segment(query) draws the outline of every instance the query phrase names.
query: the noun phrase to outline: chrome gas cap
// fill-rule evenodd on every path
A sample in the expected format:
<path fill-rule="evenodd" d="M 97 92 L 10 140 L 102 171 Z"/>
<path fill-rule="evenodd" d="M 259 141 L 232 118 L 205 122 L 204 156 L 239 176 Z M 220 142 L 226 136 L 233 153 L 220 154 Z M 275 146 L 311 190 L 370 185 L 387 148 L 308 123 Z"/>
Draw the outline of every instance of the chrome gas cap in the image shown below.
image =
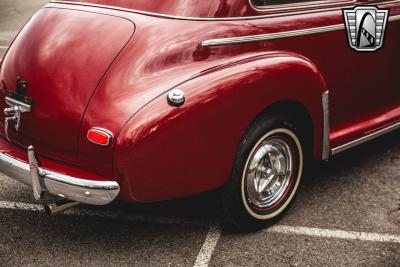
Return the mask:
<path fill-rule="evenodd" d="M 185 96 L 183 91 L 179 89 L 172 89 L 168 94 L 168 101 L 171 105 L 176 106 L 181 106 L 185 101 Z"/>

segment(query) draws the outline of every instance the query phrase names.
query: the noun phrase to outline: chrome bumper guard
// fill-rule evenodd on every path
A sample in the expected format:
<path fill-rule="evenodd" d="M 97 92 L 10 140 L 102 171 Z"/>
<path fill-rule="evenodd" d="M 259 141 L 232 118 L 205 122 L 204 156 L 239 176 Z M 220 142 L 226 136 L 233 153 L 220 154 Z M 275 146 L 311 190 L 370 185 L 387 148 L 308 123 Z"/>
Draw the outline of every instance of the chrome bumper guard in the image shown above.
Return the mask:
<path fill-rule="evenodd" d="M 29 164 L 9 156 L 0 152 L 0 171 L 12 178 L 28 185 L 32 186 L 35 200 L 39 200 L 43 198 L 46 193 L 48 193 L 81 203 L 93 205 L 106 205 L 113 201 L 118 196 L 120 189 L 119 184 L 114 181 L 95 181 L 78 178 L 50 171 L 40 167 L 34 153 L 34 149 L 31 145 L 28 149 L 28 154 Z"/>

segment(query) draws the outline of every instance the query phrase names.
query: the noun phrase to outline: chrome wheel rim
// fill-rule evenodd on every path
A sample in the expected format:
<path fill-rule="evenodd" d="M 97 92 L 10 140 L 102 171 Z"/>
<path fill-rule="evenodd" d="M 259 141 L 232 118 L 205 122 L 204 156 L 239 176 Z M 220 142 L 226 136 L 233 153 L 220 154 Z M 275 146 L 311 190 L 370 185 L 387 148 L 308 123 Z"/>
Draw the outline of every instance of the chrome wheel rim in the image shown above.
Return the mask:
<path fill-rule="evenodd" d="M 247 197 L 250 204 L 257 210 L 267 210 L 272 209 L 280 203 L 289 190 L 293 179 L 294 157 L 290 144 L 285 137 L 277 135 L 279 136 L 271 136 L 266 140 L 261 142 L 253 152 L 249 159 L 245 173 Z"/>

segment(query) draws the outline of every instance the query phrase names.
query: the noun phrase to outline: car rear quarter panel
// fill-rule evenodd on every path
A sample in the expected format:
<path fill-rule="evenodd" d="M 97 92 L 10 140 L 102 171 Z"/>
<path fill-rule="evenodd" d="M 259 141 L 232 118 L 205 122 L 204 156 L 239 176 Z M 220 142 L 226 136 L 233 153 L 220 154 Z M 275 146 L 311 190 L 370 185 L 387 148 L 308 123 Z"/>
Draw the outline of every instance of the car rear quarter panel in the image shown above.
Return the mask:
<path fill-rule="evenodd" d="M 139 117 L 138 111 L 155 99 L 161 96 L 163 105 L 166 105 L 165 93 L 185 81 L 191 84 L 198 80 L 200 84 L 207 82 L 211 74 L 222 83 L 234 87 L 244 73 L 230 73 L 226 70 L 244 70 L 238 67 L 246 62 L 246 66 L 253 62 L 259 62 L 265 53 L 275 62 L 246 69 L 246 77 L 235 86 L 245 88 L 246 83 L 256 79 L 261 80 L 266 73 L 273 73 L 272 68 L 284 69 L 287 74 L 292 66 L 290 58 L 301 65 L 320 82 L 319 86 L 298 83 L 284 84 L 291 79 L 286 76 L 270 76 L 268 83 L 277 85 L 273 87 L 266 84 L 262 87 L 283 98 L 292 99 L 291 91 L 308 98 L 311 93 L 320 106 L 321 91 L 325 90 L 320 73 L 312 63 L 299 55 L 288 53 L 273 60 L 271 55 L 277 53 L 277 47 L 265 42 L 217 47 L 204 47 L 200 44 L 205 40 L 218 37 L 257 34 L 278 31 L 280 30 L 279 18 L 273 18 L 267 24 L 260 21 L 202 21 L 180 20 L 147 16 L 139 14 L 89 7 L 55 4 L 50 4 L 51 7 L 76 8 L 93 12 L 101 12 L 112 15 L 122 16 L 133 21 L 136 27 L 134 36 L 114 62 L 98 86 L 87 108 L 81 127 L 79 161 L 83 167 L 106 176 L 110 176 L 109 162 L 114 162 L 114 179 L 119 180 L 128 177 L 118 162 L 121 158 L 119 148 L 114 148 L 128 140 L 117 141 L 119 133 L 126 123 L 134 115 Z M 92 127 L 101 127 L 109 130 L 115 135 L 110 149 L 97 147 L 86 140 L 86 133 Z M 208 88 L 200 90 L 201 86 L 195 85 L 199 97 L 206 97 L 217 102 L 210 102 L 207 106 L 218 102 L 217 97 L 224 92 L 213 88 L 219 84 L 215 80 L 215 85 L 209 84 Z M 237 126 L 240 131 L 234 133 L 241 136 L 245 128 L 251 120 L 251 115 L 255 115 L 269 104 L 279 100 L 269 96 L 259 108 L 248 112 L 245 122 Z M 253 101 L 248 97 L 248 103 L 235 104 L 234 110 L 242 109 Z M 136 174 L 131 172 L 127 184 L 139 180 Z M 219 184 L 226 179 L 226 167 L 224 174 L 215 184 Z M 212 114 L 212 106 L 208 111 L 202 107 L 201 112 Z M 236 137 L 236 141 L 229 151 L 236 150 L 238 142 Z M 234 117 L 216 119 L 222 126 L 224 120 Z M 231 112 L 227 105 L 224 110 L 225 114 Z M 210 185 L 206 184 L 197 190 L 201 191 Z M 207 90 L 216 92 L 211 98 Z M 244 102 L 244 95 L 235 95 Z M 315 118 L 322 114 L 322 108 L 317 108 L 319 113 Z M 171 190 L 171 194 L 176 197 L 177 193 Z M 311 89 L 318 86 L 318 92 Z M 266 71 L 256 71 L 261 67 Z M 192 127 L 188 121 L 186 128 Z M 200 105 L 194 108 L 200 111 Z M 139 178 L 146 182 L 148 178 Z M 188 194 L 193 191 L 189 187 Z M 282 90 L 287 90 L 286 96 Z M 155 196 L 156 200 L 162 196 Z M 296 72 L 295 67 L 291 72 Z M 208 128 L 204 123 L 203 128 Z M 321 134 L 316 134 L 317 139 Z M 147 139 L 143 142 L 151 142 Z"/>
<path fill-rule="evenodd" d="M 185 196 L 219 187 L 229 179 L 235 153 L 242 137 L 252 120 L 267 107 L 280 101 L 289 100 L 299 103 L 307 108 L 315 126 L 314 131 L 316 147 L 316 153 L 320 153 L 322 116 L 321 95 L 325 89 L 325 84 L 316 67 L 306 59 L 293 53 L 274 52 L 255 56 L 211 71 L 180 85 L 179 88 L 184 91 L 187 99 L 182 107 L 172 107 L 167 102 L 167 93 L 163 94 L 141 109 L 127 124 L 117 138 L 115 152 L 115 168 L 123 180 L 121 198 L 126 200 L 157 201 Z M 299 89 L 299 84 L 303 85 L 307 90 Z"/>
<path fill-rule="evenodd" d="M 186 196 L 215 188 L 225 183 L 229 177 L 235 152 L 248 125 L 265 108 L 282 100 L 294 101 L 306 107 L 314 123 L 315 155 L 320 158 L 322 131 L 322 117 L 321 94 L 327 87 L 317 67 L 301 55 L 278 50 L 276 45 L 266 42 L 218 47 L 202 47 L 201 42 L 207 39 L 282 31 L 279 17 L 265 21 L 196 21 L 161 18 L 126 12 L 90 7 L 61 4 L 51 4 L 47 7 L 70 8 L 125 17 L 135 23 L 136 29 L 133 37 L 113 63 L 99 84 L 87 108 L 81 125 L 79 141 L 79 162 L 83 168 L 116 180 L 121 184 L 121 200 L 156 201 Z M 110 130 L 114 136 L 111 147 L 99 147 L 86 140 L 86 133 L 92 127 L 101 127 Z M 186 92 L 187 100 L 184 106 L 177 108 L 167 105 L 166 92 L 177 86 Z M 113 166 L 111 174 L 110 161 Z"/>

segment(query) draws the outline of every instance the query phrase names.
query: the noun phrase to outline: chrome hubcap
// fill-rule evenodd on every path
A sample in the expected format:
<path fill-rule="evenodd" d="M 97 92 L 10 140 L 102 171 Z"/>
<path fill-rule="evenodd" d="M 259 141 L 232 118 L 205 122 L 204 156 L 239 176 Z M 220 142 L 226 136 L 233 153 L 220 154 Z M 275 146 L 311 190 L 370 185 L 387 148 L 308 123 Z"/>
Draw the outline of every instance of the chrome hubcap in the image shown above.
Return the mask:
<path fill-rule="evenodd" d="M 271 208 L 281 200 L 290 185 L 290 180 L 292 176 L 293 168 L 293 152 L 285 139 L 277 137 L 273 137 L 259 145 L 252 154 L 247 167 L 245 176 L 247 188 L 247 193 L 248 201 L 257 208 L 264 209 Z"/>

